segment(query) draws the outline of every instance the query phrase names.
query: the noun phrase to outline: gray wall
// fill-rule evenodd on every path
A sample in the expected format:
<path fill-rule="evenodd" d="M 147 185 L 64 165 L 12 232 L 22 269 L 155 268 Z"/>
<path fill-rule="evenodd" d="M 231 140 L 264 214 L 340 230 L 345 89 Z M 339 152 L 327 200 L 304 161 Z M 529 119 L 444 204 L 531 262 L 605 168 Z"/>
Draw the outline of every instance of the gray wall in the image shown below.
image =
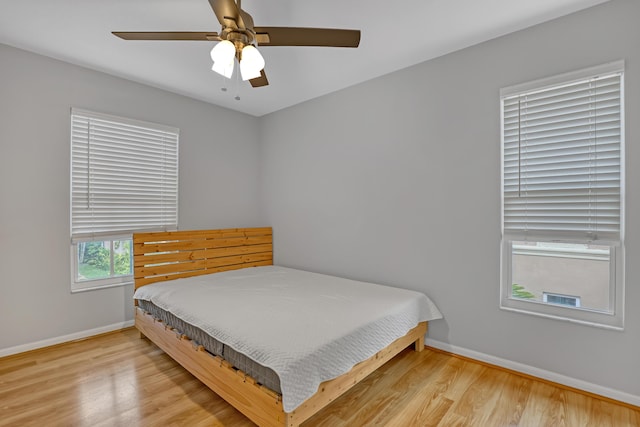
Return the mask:
<path fill-rule="evenodd" d="M 179 228 L 216 228 L 266 225 L 259 214 L 258 197 L 259 179 L 258 122 L 256 118 L 12 48 L 0 44 L 0 326 L 0 350 L 125 322 L 133 317 L 132 286 L 71 294 L 69 211 L 70 107 L 77 107 L 180 127 Z"/>
<path fill-rule="evenodd" d="M 637 0 L 614 0 L 603 5 L 451 54 L 338 92 L 262 118 L 263 200 L 268 221 L 274 228 L 276 263 L 420 290 L 431 296 L 446 318 L 431 324 L 429 337 L 440 342 L 622 391 L 640 398 L 640 264 L 633 261 L 640 259 L 640 146 L 638 141 L 640 109 L 640 4 Z M 626 59 L 626 177 L 627 181 L 626 230 L 626 330 L 618 332 L 499 310 L 500 174 L 499 88 L 621 59 Z"/>

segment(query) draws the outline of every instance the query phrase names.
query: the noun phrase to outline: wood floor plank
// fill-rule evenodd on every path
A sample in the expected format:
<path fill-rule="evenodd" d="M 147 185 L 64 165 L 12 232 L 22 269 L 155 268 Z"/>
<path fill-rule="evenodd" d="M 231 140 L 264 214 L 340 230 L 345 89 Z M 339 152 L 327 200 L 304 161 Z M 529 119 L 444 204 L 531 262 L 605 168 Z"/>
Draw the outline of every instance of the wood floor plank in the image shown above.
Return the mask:
<path fill-rule="evenodd" d="M 451 408 L 454 413 L 465 417 L 467 425 L 488 425 L 488 419 L 492 414 L 494 409 L 499 403 L 499 399 L 506 380 L 509 374 L 491 369 L 484 366 L 476 378 L 464 392 L 461 397 Z"/>
<path fill-rule="evenodd" d="M 537 382 L 533 382 L 531 389 L 530 398 L 522 414 L 519 426 L 527 427 L 535 427 L 548 425 L 558 416 L 554 412 L 554 400 L 561 390 L 545 383 Z"/>
<path fill-rule="evenodd" d="M 253 423 L 216 395 L 149 341 L 140 338 L 135 329 L 126 330 L 0 359 L 0 426 L 41 426 L 104 427 L 121 426 L 252 427 Z M 620 405 L 429 349 L 419 353 L 407 349 L 303 424 L 303 427 L 382 426 L 400 427 L 511 426 L 560 426 L 640 427 L 640 411 Z"/>
<path fill-rule="evenodd" d="M 438 354 L 446 359 L 447 363 L 441 374 L 436 380 L 442 394 L 447 398 L 453 401 L 458 401 L 478 376 L 482 370 L 483 366 L 439 353 Z"/>
<path fill-rule="evenodd" d="M 516 426 L 521 421 L 522 413 L 528 402 L 531 391 L 532 381 L 515 375 L 510 374 L 506 378 L 497 403 L 487 420 L 487 425 L 504 426 Z"/>

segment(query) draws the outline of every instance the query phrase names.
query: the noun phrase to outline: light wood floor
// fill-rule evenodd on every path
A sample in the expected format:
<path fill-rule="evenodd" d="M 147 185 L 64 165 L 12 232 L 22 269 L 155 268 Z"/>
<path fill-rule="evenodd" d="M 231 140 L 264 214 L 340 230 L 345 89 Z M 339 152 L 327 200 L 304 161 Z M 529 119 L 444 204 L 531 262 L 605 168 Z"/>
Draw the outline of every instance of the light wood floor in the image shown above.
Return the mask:
<path fill-rule="evenodd" d="M 235 427 L 252 426 L 251 422 L 219 398 L 147 340 L 140 339 L 136 329 L 127 330 L 20 355 L 0 359 L 0 426 L 231 426 Z M 304 427 L 317 426 L 610 426 L 615 427 L 640 426 L 640 411 L 593 398 L 435 351 L 427 349 L 420 353 L 407 350 L 368 377 L 360 384 L 305 423 Z"/>

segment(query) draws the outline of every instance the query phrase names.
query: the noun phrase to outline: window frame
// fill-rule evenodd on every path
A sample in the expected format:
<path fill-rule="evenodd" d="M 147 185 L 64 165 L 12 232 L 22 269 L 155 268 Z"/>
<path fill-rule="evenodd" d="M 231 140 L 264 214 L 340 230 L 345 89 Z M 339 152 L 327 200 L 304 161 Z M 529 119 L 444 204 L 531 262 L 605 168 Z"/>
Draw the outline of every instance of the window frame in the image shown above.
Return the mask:
<path fill-rule="evenodd" d="M 70 199 L 70 250 L 71 293 L 133 284 L 133 231 L 165 231 L 176 230 L 178 226 L 178 206 L 179 128 L 75 108 L 71 108 L 70 115 L 71 132 Z M 79 280 L 79 242 L 110 242 L 110 277 L 95 279 Z M 131 240 L 131 275 L 114 275 L 114 242 L 119 240 Z M 96 197 L 108 197 L 106 203 L 89 201 Z M 104 189 L 93 192 L 94 182 L 100 183 Z M 149 210 L 149 200 L 154 200 L 155 210 Z M 94 158 L 92 154 L 93 150 L 103 153 Z M 94 212 L 99 221 L 92 222 Z M 99 181 L 94 181 L 94 174 L 99 177 Z M 124 181 L 123 176 L 133 177 Z M 124 217 L 120 211 L 128 212 Z M 77 214 L 78 222 L 73 221 Z"/>
<path fill-rule="evenodd" d="M 73 240 L 70 247 L 71 251 L 71 266 L 72 292 L 81 292 L 96 289 L 101 289 L 126 285 L 133 284 L 133 247 L 132 234 L 122 235 L 104 236 L 93 238 L 89 238 Z M 113 249 L 113 241 L 131 240 L 130 256 L 131 258 L 131 274 L 127 275 L 112 275 L 106 278 L 83 280 L 78 280 L 79 273 L 78 254 L 78 244 L 84 242 L 107 241 L 111 241 L 110 260 L 110 266 L 112 274 L 113 272 L 113 264 L 114 260 Z"/>
<path fill-rule="evenodd" d="M 623 263 L 620 259 L 623 251 L 622 245 L 610 245 L 610 283 L 609 290 L 610 312 L 597 311 L 582 307 L 571 307 L 516 298 L 511 297 L 512 287 L 512 265 L 511 261 L 512 245 L 513 240 L 503 239 L 501 256 L 502 264 L 500 303 L 500 308 L 504 310 L 544 317 L 610 329 L 622 330 L 624 326 L 624 294 Z"/>
<path fill-rule="evenodd" d="M 581 308 L 581 296 L 576 296 L 566 295 L 543 291 L 543 303 L 552 304 L 577 308 Z M 551 302 L 547 299 L 552 298 L 561 298 L 570 299 L 574 300 L 574 304 L 565 304 L 561 302 Z"/>
<path fill-rule="evenodd" d="M 598 66 L 554 76 L 506 88 L 500 89 L 501 187 L 501 212 L 500 279 L 500 309 L 515 312 L 614 330 L 624 330 L 624 266 L 625 260 L 624 249 L 625 150 L 624 61 L 616 61 Z M 511 235 L 506 235 L 504 230 L 505 178 L 505 142 L 504 99 L 515 94 L 542 90 L 568 84 L 576 81 L 585 80 L 602 74 L 620 72 L 620 208 L 620 237 L 618 241 L 604 240 L 594 240 L 569 238 L 560 231 L 557 236 L 532 235 L 518 238 Z M 607 312 L 593 310 L 582 307 L 573 307 L 512 297 L 512 265 L 513 243 L 522 240 L 559 243 L 594 243 L 610 247 L 609 276 L 609 308 Z"/>

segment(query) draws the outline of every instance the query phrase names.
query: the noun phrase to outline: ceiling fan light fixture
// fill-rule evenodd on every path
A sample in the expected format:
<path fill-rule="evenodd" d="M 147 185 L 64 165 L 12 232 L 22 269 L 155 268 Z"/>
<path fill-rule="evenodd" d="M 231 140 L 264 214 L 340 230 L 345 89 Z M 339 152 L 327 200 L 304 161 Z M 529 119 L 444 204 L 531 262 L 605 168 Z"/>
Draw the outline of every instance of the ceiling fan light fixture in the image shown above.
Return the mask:
<path fill-rule="evenodd" d="M 246 81 L 247 80 L 253 79 L 261 76 L 261 72 L 265 66 L 265 60 L 257 49 L 251 45 L 247 45 L 242 50 L 240 65 L 240 70 L 242 75 L 242 79 Z"/>
<path fill-rule="evenodd" d="M 237 79 L 249 80 L 252 87 L 256 88 L 270 85 L 264 70 L 265 62 L 256 46 L 292 46 L 341 47 L 349 47 L 354 48 L 359 46 L 361 33 L 359 30 L 328 28 L 282 27 L 255 27 L 253 17 L 241 8 L 241 0 L 208 0 L 215 16 L 221 25 L 221 32 L 206 31 L 112 32 L 115 36 L 125 40 L 177 40 L 210 42 L 219 41 L 210 51 L 213 62 L 212 70 L 231 80 L 235 71 Z M 233 70 L 237 61 L 240 69 Z"/>
<path fill-rule="evenodd" d="M 235 55 L 235 47 L 233 43 L 227 40 L 225 40 L 216 44 L 211 51 L 211 57 L 214 62 L 212 68 L 212 70 L 228 78 L 232 77 Z"/>

